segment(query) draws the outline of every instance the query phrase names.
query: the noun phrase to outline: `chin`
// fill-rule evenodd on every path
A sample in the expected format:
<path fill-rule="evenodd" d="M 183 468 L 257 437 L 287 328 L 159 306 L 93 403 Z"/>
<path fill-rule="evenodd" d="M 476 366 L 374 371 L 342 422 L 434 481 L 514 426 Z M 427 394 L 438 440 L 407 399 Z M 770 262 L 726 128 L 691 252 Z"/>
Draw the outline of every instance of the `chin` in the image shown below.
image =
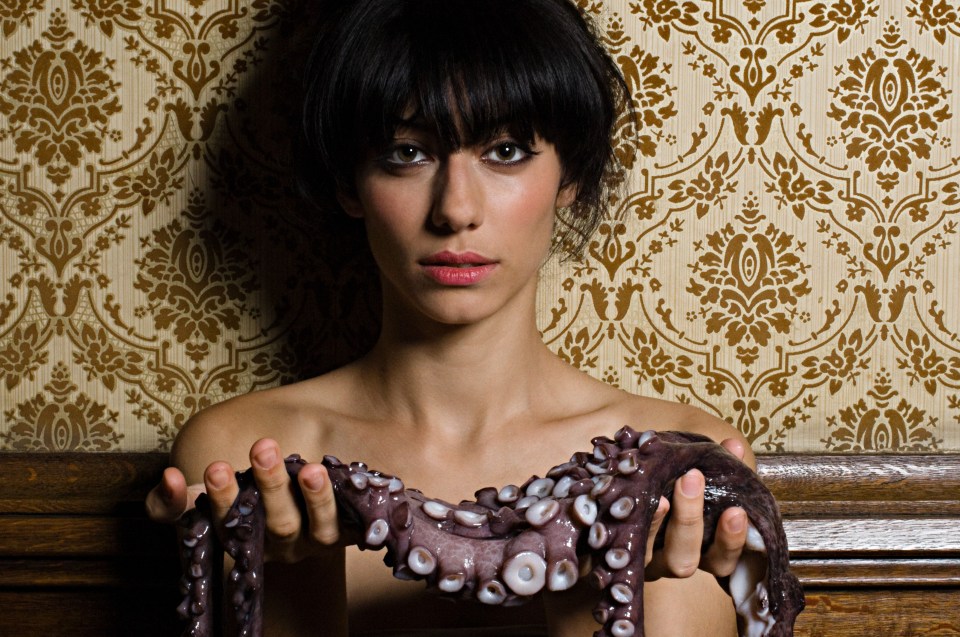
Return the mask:
<path fill-rule="evenodd" d="M 436 323 L 452 327 L 463 327 L 479 323 L 489 316 L 490 314 L 479 311 L 479 308 L 468 308 L 470 309 L 441 310 L 425 313 L 426 317 L 430 320 Z"/>

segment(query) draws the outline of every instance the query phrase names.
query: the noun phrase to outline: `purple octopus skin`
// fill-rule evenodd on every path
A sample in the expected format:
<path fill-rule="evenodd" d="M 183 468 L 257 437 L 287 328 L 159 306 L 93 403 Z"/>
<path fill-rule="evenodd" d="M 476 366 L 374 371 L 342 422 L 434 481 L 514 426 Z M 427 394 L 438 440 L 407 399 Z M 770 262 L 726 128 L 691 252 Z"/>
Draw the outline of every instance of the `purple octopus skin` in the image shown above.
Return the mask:
<path fill-rule="evenodd" d="M 558 591 L 572 587 L 585 572 L 601 593 L 593 615 L 601 626 L 594 637 L 643 637 L 644 562 L 648 532 L 661 495 L 671 498 L 676 479 L 695 467 L 705 475 L 705 491 L 703 552 L 711 545 L 719 515 L 728 507 L 741 506 L 749 518 L 747 544 L 732 575 L 718 580 L 732 598 L 738 618 L 739 634 L 744 637 L 792 637 L 795 618 L 805 605 L 799 580 L 789 571 L 787 544 L 776 501 L 752 470 L 718 444 L 698 434 L 650 431 L 640 434 L 626 426 L 611 438 L 593 438 L 594 451 L 574 453 L 570 461 L 552 468 L 544 477 L 533 476 L 522 485 L 480 489 L 474 501 L 453 505 L 404 487 L 399 478 L 368 469 L 363 463 L 344 464 L 329 455 L 322 460 L 333 486 L 343 533 L 356 538 L 360 549 L 386 549 L 385 562 L 400 579 L 420 579 L 443 596 L 506 605 L 523 602 L 543 590 Z M 227 580 L 226 604 L 234 611 L 223 634 L 259 637 L 262 633 L 263 564 L 265 513 L 250 471 L 239 473 L 240 493 L 224 522 L 222 548 L 212 528 L 210 506 L 204 495 L 180 523 L 184 600 L 178 610 L 189 623 L 183 636 L 204 637 L 214 634 L 222 593 L 218 590 L 224 549 L 236 562 Z M 285 464 L 294 478 L 305 462 L 292 455 Z M 669 517 L 654 542 L 660 546 Z"/>

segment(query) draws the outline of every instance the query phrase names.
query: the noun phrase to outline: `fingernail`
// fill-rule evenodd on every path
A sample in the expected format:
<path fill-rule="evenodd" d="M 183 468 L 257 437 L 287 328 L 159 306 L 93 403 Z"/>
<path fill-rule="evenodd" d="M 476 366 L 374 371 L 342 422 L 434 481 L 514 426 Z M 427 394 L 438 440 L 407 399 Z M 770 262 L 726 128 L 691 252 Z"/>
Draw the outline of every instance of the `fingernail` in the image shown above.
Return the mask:
<path fill-rule="evenodd" d="M 697 496 L 700 490 L 700 480 L 699 475 L 696 474 L 691 471 L 686 473 L 681 479 L 681 491 L 684 496 L 691 498 Z"/>
<path fill-rule="evenodd" d="M 219 489 L 225 487 L 228 481 L 228 476 L 227 471 L 221 468 L 219 468 L 210 472 L 208 479 L 211 485 L 215 488 Z"/>
<path fill-rule="evenodd" d="M 323 487 L 324 482 L 322 474 L 318 473 L 304 475 L 303 480 L 304 486 L 311 490 L 316 491 Z"/>
<path fill-rule="evenodd" d="M 173 499 L 174 495 L 171 486 L 164 480 L 161 484 L 160 493 L 162 500 L 166 503 L 171 503 Z"/>
<path fill-rule="evenodd" d="M 740 514 L 732 517 L 728 520 L 727 526 L 730 533 L 739 533 L 743 531 L 746 525 L 745 514 Z"/>
<path fill-rule="evenodd" d="M 277 456 L 276 449 L 272 447 L 270 447 L 261 451 L 255 455 L 254 460 L 260 469 L 270 469 L 275 464 Z"/>

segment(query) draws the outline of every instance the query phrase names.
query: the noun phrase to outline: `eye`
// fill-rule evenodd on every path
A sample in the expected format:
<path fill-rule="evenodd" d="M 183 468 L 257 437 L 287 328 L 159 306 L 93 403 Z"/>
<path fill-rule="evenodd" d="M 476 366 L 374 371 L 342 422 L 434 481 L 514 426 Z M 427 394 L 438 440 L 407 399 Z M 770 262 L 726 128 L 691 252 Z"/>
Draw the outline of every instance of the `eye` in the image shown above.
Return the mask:
<path fill-rule="evenodd" d="M 398 144 L 390 149 L 383 159 L 389 164 L 397 166 L 417 164 L 428 159 L 426 153 L 415 145 L 411 144 Z"/>
<path fill-rule="evenodd" d="M 499 142 L 489 149 L 483 157 L 486 160 L 494 163 L 511 165 L 521 163 L 534 155 L 529 149 L 516 142 L 510 140 Z"/>

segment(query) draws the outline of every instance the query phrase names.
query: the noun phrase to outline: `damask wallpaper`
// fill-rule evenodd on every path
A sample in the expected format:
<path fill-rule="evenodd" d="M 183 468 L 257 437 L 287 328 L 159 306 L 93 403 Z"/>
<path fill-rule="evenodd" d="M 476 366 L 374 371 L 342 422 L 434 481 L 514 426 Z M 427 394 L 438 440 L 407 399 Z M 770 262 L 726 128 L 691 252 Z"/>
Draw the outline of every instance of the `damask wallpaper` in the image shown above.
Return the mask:
<path fill-rule="evenodd" d="M 620 121 L 618 154 L 627 169 L 625 185 L 581 259 L 548 262 L 540 291 L 541 327 L 549 346 L 584 371 L 628 390 L 695 404 L 738 425 L 758 451 L 897 452 L 960 451 L 960 146 L 960 2 L 943 0 L 580 0 L 623 70 L 636 100 L 636 113 Z M 0 0 L 0 450 L 163 451 L 192 412 L 223 398 L 322 372 L 365 350 L 376 331 L 377 295 L 362 237 L 347 220 L 321 214 L 296 191 L 296 130 L 300 72 L 315 24 L 315 2 L 290 0 Z"/>

